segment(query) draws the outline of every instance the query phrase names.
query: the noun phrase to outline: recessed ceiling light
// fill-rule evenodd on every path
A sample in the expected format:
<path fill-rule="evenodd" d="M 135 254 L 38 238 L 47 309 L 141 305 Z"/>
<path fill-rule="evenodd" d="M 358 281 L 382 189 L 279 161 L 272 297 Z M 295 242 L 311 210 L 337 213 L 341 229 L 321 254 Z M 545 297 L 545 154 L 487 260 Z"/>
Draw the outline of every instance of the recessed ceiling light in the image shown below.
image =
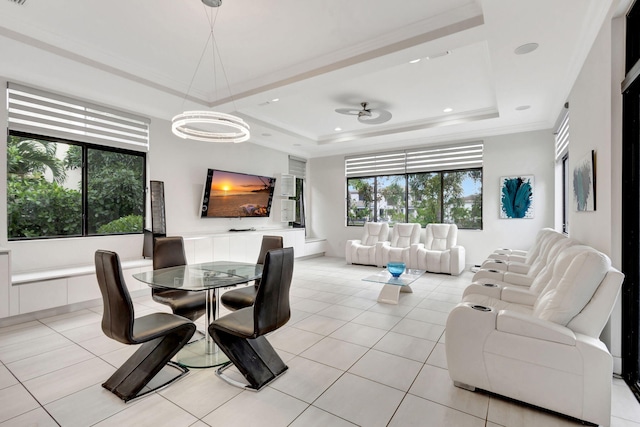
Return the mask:
<path fill-rule="evenodd" d="M 452 53 L 453 52 L 449 50 L 445 50 L 447 51 L 440 52 L 426 57 L 426 59 L 430 59 L 429 60 L 438 58 L 446 56 Z"/>
<path fill-rule="evenodd" d="M 408 62 L 411 64 L 414 64 L 420 62 L 421 59 L 419 58 L 415 59 L 412 60 Z"/>
<path fill-rule="evenodd" d="M 515 54 L 520 55 L 527 54 L 534 51 L 535 50 L 539 47 L 538 43 L 528 43 L 517 47 L 514 51 Z"/>
<path fill-rule="evenodd" d="M 530 108 L 530 105 L 521 105 L 523 106 L 519 106 L 515 108 L 518 111 L 522 111 L 526 110 Z"/>
<path fill-rule="evenodd" d="M 449 107 L 448 107 L 444 109 L 443 112 L 448 113 L 453 111 L 453 109 Z"/>
<path fill-rule="evenodd" d="M 340 131 L 343 129 L 339 127 L 337 127 L 333 130 L 336 131 Z"/>

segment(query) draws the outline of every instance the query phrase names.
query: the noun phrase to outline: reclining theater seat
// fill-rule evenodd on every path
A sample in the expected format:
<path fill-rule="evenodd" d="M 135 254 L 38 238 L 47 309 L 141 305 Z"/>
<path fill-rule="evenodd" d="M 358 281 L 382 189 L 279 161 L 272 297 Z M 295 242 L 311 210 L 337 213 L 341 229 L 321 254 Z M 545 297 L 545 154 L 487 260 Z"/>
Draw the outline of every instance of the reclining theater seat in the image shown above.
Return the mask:
<path fill-rule="evenodd" d="M 548 264 L 552 263 L 552 261 L 561 251 L 575 242 L 562 234 L 556 233 L 550 237 L 544 244 L 540 254 L 531 265 L 524 270 L 508 271 L 500 270 L 493 268 L 486 269 L 482 268 L 473 275 L 472 282 L 477 283 L 481 283 L 501 281 L 524 286 L 530 286 L 534 279 Z"/>
<path fill-rule="evenodd" d="M 547 286 L 556 286 L 550 283 L 557 279 L 553 274 L 558 263 L 564 263 L 564 266 L 558 267 L 560 272 L 566 269 L 571 259 L 582 251 L 586 247 L 580 246 L 575 249 L 569 250 L 570 247 L 578 246 L 578 242 L 570 237 L 560 243 L 553 249 L 554 253 L 557 249 L 557 255 L 552 254 L 550 261 L 543 268 L 533 279 L 530 286 L 523 285 L 523 276 L 513 273 L 504 273 L 504 281 L 496 281 L 488 279 L 482 279 L 478 282 L 474 282 L 465 288 L 463 292 L 462 301 L 465 302 L 467 295 L 471 295 L 472 301 L 478 303 L 478 295 L 485 295 L 489 297 L 516 303 L 533 306 L 537 298 Z M 492 305 L 487 301 L 482 301 L 481 305 Z M 510 280 L 515 283 L 508 282 Z"/>
<path fill-rule="evenodd" d="M 450 313 L 446 325 L 446 354 L 450 376 L 456 386 L 472 390 L 478 388 L 603 426 L 609 426 L 611 414 L 611 381 L 613 370 L 612 356 L 599 337 L 609 317 L 619 293 L 624 276 L 611 266 L 608 257 L 592 248 L 584 246 L 574 246 L 563 251 L 554 268 L 553 277 L 532 306 L 512 303 L 483 295 L 468 294 Z"/>
<path fill-rule="evenodd" d="M 534 264 L 541 261 L 539 259 L 546 257 L 550 248 L 554 242 L 567 236 L 554 230 L 548 229 L 543 229 L 544 233 L 536 242 L 536 247 L 526 257 L 510 256 L 506 259 L 495 259 L 490 257 L 482 263 L 481 269 L 496 269 L 506 271 L 510 271 L 523 274 L 527 274 L 530 267 Z"/>
<path fill-rule="evenodd" d="M 465 264 L 465 248 L 457 245 L 457 226 L 454 224 L 427 224 L 425 233 L 426 235 L 425 244 L 414 247 L 416 249 L 411 251 L 411 264 L 413 268 L 422 269 L 434 273 L 445 273 L 453 275 L 458 275 L 464 270 Z"/>
<path fill-rule="evenodd" d="M 382 267 L 386 266 L 389 262 L 404 262 L 408 268 L 412 268 L 410 261 L 410 251 L 413 245 L 418 245 L 420 241 L 421 225 L 417 223 L 397 223 L 392 227 L 391 235 L 389 242 L 385 242 L 381 247 L 382 261 L 378 266 Z M 412 249 L 417 250 L 417 247 Z"/>
<path fill-rule="evenodd" d="M 539 252 L 541 243 L 544 241 L 546 235 L 557 232 L 551 228 L 542 228 L 537 234 L 533 244 L 529 250 L 521 250 L 505 248 L 500 248 L 495 250 L 487 257 L 490 259 L 496 259 L 508 261 L 513 261 L 526 262 L 527 258 L 533 259 L 537 254 Z"/>
<path fill-rule="evenodd" d="M 382 265 L 382 255 L 379 249 L 388 238 L 389 227 L 387 223 L 374 223 L 368 222 L 364 225 L 362 240 L 347 240 L 346 244 L 345 253 L 346 262 L 352 264 L 375 265 L 375 266 Z"/>

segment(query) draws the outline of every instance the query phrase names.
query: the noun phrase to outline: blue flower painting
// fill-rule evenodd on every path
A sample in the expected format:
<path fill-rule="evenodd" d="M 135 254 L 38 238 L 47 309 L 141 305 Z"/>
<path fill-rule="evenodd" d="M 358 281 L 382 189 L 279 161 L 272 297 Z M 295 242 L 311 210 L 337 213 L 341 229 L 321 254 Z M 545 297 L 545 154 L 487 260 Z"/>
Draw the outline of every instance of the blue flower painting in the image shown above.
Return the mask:
<path fill-rule="evenodd" d="M 500 218 L 533 218 L 533 176 L 518 176 L 514 177 L 502 177 L 500 188 L 501 193 L 500 208 Z"/>

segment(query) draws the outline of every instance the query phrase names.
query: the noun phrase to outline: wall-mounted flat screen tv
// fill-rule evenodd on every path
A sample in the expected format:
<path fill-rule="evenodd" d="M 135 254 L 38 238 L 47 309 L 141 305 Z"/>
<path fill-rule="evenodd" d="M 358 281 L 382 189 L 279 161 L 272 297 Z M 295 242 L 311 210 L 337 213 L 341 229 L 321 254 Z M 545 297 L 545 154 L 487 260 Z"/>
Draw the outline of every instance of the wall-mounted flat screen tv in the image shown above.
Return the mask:
<path fill-rule="evenodd" d="M 217 217 L 226 218 L 249 217 L 269 217 L 275 184 L 275 178 L 213 169 L 209 169 L 207 175 L 203 198 L 201 217 Z"/>

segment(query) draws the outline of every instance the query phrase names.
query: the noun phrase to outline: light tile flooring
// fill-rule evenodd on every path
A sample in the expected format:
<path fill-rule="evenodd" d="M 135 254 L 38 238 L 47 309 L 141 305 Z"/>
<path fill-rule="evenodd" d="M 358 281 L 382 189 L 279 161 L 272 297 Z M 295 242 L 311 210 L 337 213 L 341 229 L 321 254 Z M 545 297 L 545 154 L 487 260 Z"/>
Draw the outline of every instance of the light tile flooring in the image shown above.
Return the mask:
<path fill-rule="evenodd" d="M 135 350 L 105 337 L 100 330 L 101 307 L 0 328 L 0 426 L 253 426 L 461 426 L 571 426 L 579 423 L 496 397 L 455 388 L 448 376 L 443 335 L 447 313 L 458 301 L 470 278 L 469 272 L 457 278 L 441 275 L 427 274 L 413 285 L 414 293 L 402 295 L 398 306 L 376 303 L 380 285 L 361 281 L 362 277 L 380 269 L 345 264 L 343 259 L 325 257 L 297 261 L 291 293 L 292 317 L 287 325 L 269 336 L 269 340 L 289 366 L 288 372 L 261 392 L 241 391 L 216 377 L 213 369 L 192 370 L 185 378 L 156 393 L 125 405 L 100 385 Z M 640 427 L 640 406 L 622 380 L 613 379 L 611 426 Z M 167 309 L 147 297 L 135 298 L 136 315 Z"/>

